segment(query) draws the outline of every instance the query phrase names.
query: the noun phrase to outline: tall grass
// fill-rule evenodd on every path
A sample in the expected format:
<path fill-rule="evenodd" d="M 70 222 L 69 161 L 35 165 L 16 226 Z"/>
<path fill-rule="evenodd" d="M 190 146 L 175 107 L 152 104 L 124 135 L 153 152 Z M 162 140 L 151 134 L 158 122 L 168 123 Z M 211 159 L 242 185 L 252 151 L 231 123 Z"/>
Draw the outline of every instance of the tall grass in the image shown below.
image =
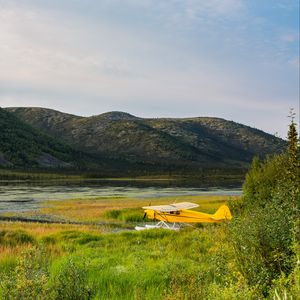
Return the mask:
<path fill-rule="evenodd" d="M 58 299 L 56 295 L 61 289 L 65 290 L 67 295 L 75 288 L 71 281 L 63 278 L 81 277 L 77 287 L 83 292 L 83 296 L 77 299 L 89 299 L 93 297 L 100 299 L 196 299 L 200 296 L 207 297 L 207 285 L 217 281 L 222 282 L 221 269 L 228 268 L 228 262 L 223 265 L 217 263 L 215 243 L 224 239 L 224 226 L 206 227 L 200 230 L 188 229 L 178 232 L 159 230 L 140 232 L 123 232 L 116 234 L 103 234 L 93 231 L 89 233 L 78 230 L 56 232 L 36 238 L 31 251 L 44 251 L 45 260 L 37 262 L 44 271 L 45 289 L 33 292 L 50 298 Z M 28 263 L 32 268 L 32 273 L 38 272 L 36 257 L 32 255 L 17 253 L 17 259 L 10 268 L 7 268 L 0 274 L 1 278 L 14 278 L 16 271 L 29 266 L 23 263 L 24 259 L 33 261 Z M 2 286 L 2 295 L 7 295 L 10 289 L 17 289 L 11 280 L 6 285 Z M 21 285 L 29 279 L 24 271 Z M 32 285 L 33 290 L 37 288 L 38 279 L 37 283 Z M 60 299 L 73 299 L 70 295 Z"/>

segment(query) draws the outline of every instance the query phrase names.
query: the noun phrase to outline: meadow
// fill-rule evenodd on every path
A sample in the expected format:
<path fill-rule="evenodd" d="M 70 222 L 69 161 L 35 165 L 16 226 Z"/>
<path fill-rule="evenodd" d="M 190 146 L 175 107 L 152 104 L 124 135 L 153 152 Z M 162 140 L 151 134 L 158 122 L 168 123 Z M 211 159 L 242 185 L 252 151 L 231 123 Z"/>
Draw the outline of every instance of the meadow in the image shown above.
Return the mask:
<path fill-rule="evenodd" d="M 221 299 L 261 299 L 261 294 L 247 283 L 239 268 L 229 223 L 217 224 L 201 224 L 197 226 L 183 228 L 178 232 L 164 230 L 134 231 L 134 225 L 144 223 L 142 206 L 152 204 L 164 204 L 182 201 L 188 201 L 200 204 L 196 210 L 212 213 L 221 205 L 225 203 L 234 208 L 239 206 L 241 196 L 181 196 L 158 198 L 142 199 L 118 197 L 95 197 L 88 199 L 75 198 L 62 201 L 53 201 L 45 202 L 40 209 L 22 213 L 28 217 L 52 217 L 53 223 L 49 224 L 26 222 L 0 222 L 0 291 L 1 299 Z M 70 224 L 60 224 L 54 220 L 63 220 Z"/>
<path fill-rule="evenodd" d="M 135 222 L 142 221 L 143 213 L 140 207 L 148 204 L 148 200 L 126 199 L 94 199 L 88 200 L 72 199 L 68 201 L 57 202 L 47 208 L 42 209 L 42 213 L 51 214 L 83 223 L 81 224 L 48 224 L 13 222 L 1 222 L 0 227 L 0 270 L 2 293 L 3 298 L 19 299 L 42 298 L 46 295 L 55 299 L 171 299 L 196 299 L 214 292 L 217 282 L 222 281 L 222 269 L 227 268 L 228 260 L 224 263 L 225 256 L 223 241 L 225 237 L 226 225 L 211 225 L 198 228 L 186 228 L 178 232 L 159 230 L 140 232 L 132 230 Z M 199 197 L 188 197 L 191 201 L 201 203 L 200 209 L 211 212 L 226 200 L 223 196 Z M 154 203 L 169 203 L 177 198 L 169 198 L 163 199 L 150 199 Z M 95 220 L 106 221 L 106 225 L 95 225 Z M 109 225 L 118 223 L 118 233 L 112 233 L 115 227 Z M 41 278 L 46 281 L 42 291 L 40 290 Z M 9 287 L 14 284 L 13 294 Z M 207 290 L 209 281 L 213 285 Z M 222 248 L 222 256 L 217 254 Z"/>

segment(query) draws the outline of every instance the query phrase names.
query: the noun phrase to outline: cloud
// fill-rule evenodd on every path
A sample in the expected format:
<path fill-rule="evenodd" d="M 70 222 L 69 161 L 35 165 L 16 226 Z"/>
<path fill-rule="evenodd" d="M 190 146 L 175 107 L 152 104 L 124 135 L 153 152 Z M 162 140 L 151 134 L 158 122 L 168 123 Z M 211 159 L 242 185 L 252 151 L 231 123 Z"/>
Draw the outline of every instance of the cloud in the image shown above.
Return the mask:
<path fill-rule="evenodd" d="M 0 74 L 0 80 L 9 81 L 9 80 L 37 84 L 43 84 L 50 85 L 53 83 L 60 85 L 64 83 L 87 83 L 96 79 L 104 81 L 112 77 L 116 78 L 121 77 L 129 77 L 134 74 L 125 56 L 111 54 L 109 49 L 110 47 L 98 45 L 92 47 L 93 40 L 93 36 L 101 35 L 101 30 L 93 31 L 92 35 L 87 28 L 82 29 L 81 24 L 74 21 L 70 23 L 62 21 L 58 22 L 56 15 L 46 14 L 41 10 L 22 10 L 15 8 L 14 10 L 10 9 L 2 9 L 0 16 L 0 64 L 2 71 Z M 108 35 L 113 35 L 112 30 L 108 33 L 103 31 L 104 42 Z M 81 44 L 84 39 L 88 43 L 85 45 Z M 115 48 L 117 43 L 112 43 L 111 47 Z M 117 40 L 117 35 L 113 37 Z"/>
<path fill-rule="evenodd" d="M 185 1 L 187 9 L 190 11 L 188 12 L 193 12 L 193 15 L 203 15 L 215 17 L 218 16 L 232 16 L 237 14 L 241 12 L 241 11 L 244 7 L 243 1 L 239 0 L 218 0 L 202 1 L 192 0 L 189 0 Z"/>
<path fill-rule="evenodd" d="M 200 28 L 199 25 L 204 24 L 207 26 L 222 22 L 228 19 L 237 17 L 244 9 L 244 5 L 242 0 L 212 0 L 208 1 L 190 0 L 173 0 L 169 1 L 146 1 L 148 11 L 154 15 L 159 22 L 161 24 L 167 28 L 171 28 L 175 26 L 181 30 L 183 29 Z M 132 1 L 128 0 L 131 4 Z"/>
<path fill-rule="evenodd" d="M 275 29 L 266 16 L 250 13 L 245 0 L 213 0 L 207 1 L 185 0 L 155 1 L 151 0 L 59 1 L 12 1 L 2 3 L 0 14 L 0 106 L 23 105 L 46 106 L 77 114 L 89 115 L 110 110 L 123 110 L 142 116 L 175 116 L 216 115 L 229 119 L 244 120 L 251 124 L 262 124 L 267 129 L 262 113 L 276 116 L 276 121 L 291 106 L 296 106 L 298 101 L 298 84 L 294 67 L 298 63 L 295 39 L 298 29 L 282 27 L 280 23 Z M 267 128 L 280 125 L 275 122 Z"/>

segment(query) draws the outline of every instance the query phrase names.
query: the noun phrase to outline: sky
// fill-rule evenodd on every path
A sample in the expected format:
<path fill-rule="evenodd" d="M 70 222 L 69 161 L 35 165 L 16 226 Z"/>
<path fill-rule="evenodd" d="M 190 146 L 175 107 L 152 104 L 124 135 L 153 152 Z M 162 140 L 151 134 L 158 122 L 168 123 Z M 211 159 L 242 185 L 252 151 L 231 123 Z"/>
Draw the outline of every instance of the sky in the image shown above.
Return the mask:
<path fill-rule="evenodd" d="M 109 111 L 123 111 L 142 117 L 186 117 L 209 116 L 219 117 L 245 124 L 285 138 L 289 122 L 288 115 L 291 107 L 295 109 L 297 122 L 299 115 L 299 0 L 114 0 L 0 0 L 0 106 L 32 106 L 45 107 L 83 116 L 97 115 Z"/>

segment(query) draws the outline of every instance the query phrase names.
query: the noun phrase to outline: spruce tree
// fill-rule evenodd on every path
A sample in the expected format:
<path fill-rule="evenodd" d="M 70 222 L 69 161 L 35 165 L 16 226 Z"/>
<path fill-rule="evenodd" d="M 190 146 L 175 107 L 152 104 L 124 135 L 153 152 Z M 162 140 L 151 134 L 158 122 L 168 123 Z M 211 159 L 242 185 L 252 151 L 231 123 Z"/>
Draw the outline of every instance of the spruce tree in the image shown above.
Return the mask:
<path fill-rule="evenodd" d="M 288 136 L 288 161 L 287 176 L 291 181 L 291 193 L 292 199 L 294 203 L 294 207 L 299 207 L 300 205 L 299 201 L 300 181 L 300 158 L 298 132 L 297 134 L 296 123 L 294 122 L 295 114 L 292 108 L 289 116 L 291 120 L 289 127 Z"/>
<path fill-rule="evenodd" d="M 296 168 L 300 166 L 298 164 L 299 162 L 299 148 L 298 135 L 296 127 L 296 123 L 294 122 L 295 114 L 292 109 L 289 116 L 291 118 L 291 122 L 289 126 L 288 137 L 288 149 L 289 161 L 292 167 Z"/>

